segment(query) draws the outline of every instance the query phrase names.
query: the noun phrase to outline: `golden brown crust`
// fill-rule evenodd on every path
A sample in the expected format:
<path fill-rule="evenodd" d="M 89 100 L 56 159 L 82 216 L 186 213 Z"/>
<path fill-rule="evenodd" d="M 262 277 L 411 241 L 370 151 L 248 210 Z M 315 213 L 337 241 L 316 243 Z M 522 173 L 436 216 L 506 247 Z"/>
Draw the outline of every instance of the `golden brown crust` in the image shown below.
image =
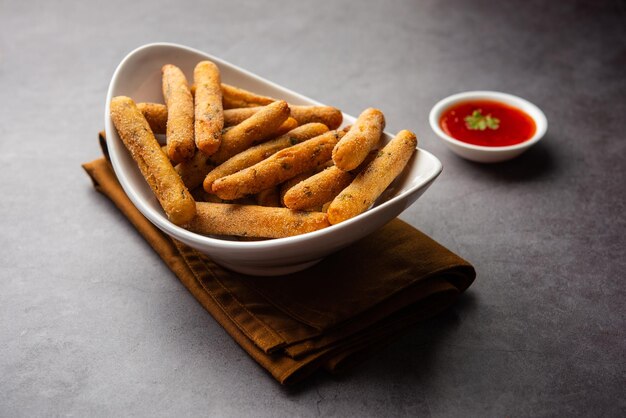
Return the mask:
<path fill-rule="evenodd" d="M 334 107 L 328 106 L 311 106 L 289 105 L 292 119 L 293 118 L 301 125 L 309 123 L 323 123 L 331 130 L 337 129 L 341 124 L 343 120 L 343 116 L 340 110 Z M 238 108 L 228 109 L 224 111 L 224 120 L 225 126 L 230 126 L 235 125 L 250 117 L 261 109 L 261 107 L 248 107 L 246 108 Z"/>
<path fill-rule="evenodd" d="M 283 196 L 283 201 L 286 207 L 295 210 L 304 210 L 320 206 L 332 200 L 346 187 L 351 183 L 354 177 L 350 172 L 343 171 L 335 166 L 332 166 L 303 180 L 289 189 Z"/>
<path fill-rule="evenodd" d="M 268 207 L 253 205 L 239 205 L 233 204 L 197 202 L 197 215 L 189 225 L 188 229 L 194 232 L 206 235 L 229 235 L 246 237 L 275 238 L 288 237 L 318 230 L 329 226 L 326 214 L 318 212 L 309 212 L 293 211 L 286 208 Z"/>
<path fill-rule="evenodd" d="M 235 173 L 216 180 L 212 186 L 213 192 L 223 199 L 229 200 L 260 192 L 260 191 L 280 183 L 301 173 L 319 166 L 327 162 L 330 158 L 333 148 L 342 134 L 336 131 L 331 131 L 321 135 L 277 152 L 268 158 L 254 165 Z"/>
<path fill-rule="evenodd" d="M 222 92 L 220 82 L 220 73 L 218 67 L 213 63 L 209 61 L 201 61 L 194 69 L 194 81 L 196 88 L 194 100 L 195 122 L 194 121 L 195 141 L 197 148 L 207 155 L 215 153 L 219 147 L 221 140 L 221 133 L 224 126 L 223 110 L 222 105 Z"/>
<path fill-rule="evenodd" d="M 265 106 L 275 101 L 275 99 L 257 94 L 228 84 L 222 83 L 223 108 L 226 109 L 251 107 L 260 106 Z"/>
<path fill-rule="evenodd" d="M 232 174 L 257 163 L 283 149 L 327 132 L 326 126 L 321 124 L 308 124 L 296 128 L 279 137 L 252 147 L 242 152 L 235 155 L 209 172 L 203 182 L 203 186 L 206 191 L 212 193 L 212 185 L 214 181 L 221 177 Z"/>
<path fill-rule="evenodd" d="M 222 134 L 222 141 L 220 147 L 217 152 L 210 157 L 214 163 L 219 164 L 257 143 L 267 139 L 278 131 L 289 116 L 289 107 L 285 101 L 277 101 L 265 107 L 251 117 L 245 120 L 241 123 L 229 129 Z"/>
<path fill-rule="evenodd" d="M 123 142 L 138 165 L 141 172 L 154 193 L 169 219 L 177 225 L 185 225 L 194 217 L 196 210 L 195 202 L 191 195 L 158 143 L 147 122 L 131 98 L 119 96 L 112 99 L 110 106 L 111 118 Z"/>
<path fill-rule="evenodd" d="M 297 120 L 299 124 L 303 124 L 316 122 L 325 124 L 330 130 L 334 130 L 338 128 L 343 121 L 343 116 L 340 110 L 331 106 L 303 106 L 291 105 L 291 116 Z"/>
<path fill-rule="evenodd" d="M 242 122 L 250 117 L 259 111 L 264 106 L 257 106 L 253 107 L 233 108 L 224 110 L 224 126 L 227 127 L 234 126 Z"/>
<path fill-rule="evenodd" d="M 417 139 L 411 131 L 403 130 L 382 149 L 374 160 L 363 169 L 356 177 L 331 203 L 328 208 L 328 216 L 331 223 L 336 224 L 358 215 L 368 209 L 396 177 L 402 172 L 417 146 Z"/>
<path fill-rule="evenodd" d="M 319 168 L 314 168 L 316 169 L 309 170 L 299 174 L 279 184 L 280 192 L 280 197 L 282 206 L 285 206 L 284 201 L 284 197 L 288 190 L 307 178 L 317 173 Z"/>
<path fill-rule="evenodd" d="M 186 77 L 179 68 L 170 64 L 162 66 L 162 85 L 163 93 L 168 113 L 168 117 L 166 131 L 166 137 L 168 148 L 168 154 L 171 160 L 177 163 L 187 160 L 193 157 L 195 151 L 194 130 L 194 110 L 193 99 L 191 95 Z"/>
<path fill-rule="evenodd" d="M 382 132 L 385 126 L 385 121 L 384 116 L 380 110 L 372 108 L 368 108 L 361 113 L 351 128 L 337 145 L 333 151 L 333 160 L 336 166 L 345 171 L 349 171 L 355 169 L 367 156 L 369 152 L 379 144 Z"/>
<path fill-rule="evenodd" d="M 273 137 L 277 137 L 282 135 L 298 127 L 299 125 L 297 121 L 293 117 L 288 117 L 275 132 L 260 140 L 261 141 L 256 141 L 256 143 L 265 141 Z"/>
<path fill-rule="evenodd" d="M 154 134 L 166 134 L 167 119 L 168 113 L 167 108 L 164 104 L 152 103 L 137 103 L 138 108 L 146 119 L 151 129 Z"/>

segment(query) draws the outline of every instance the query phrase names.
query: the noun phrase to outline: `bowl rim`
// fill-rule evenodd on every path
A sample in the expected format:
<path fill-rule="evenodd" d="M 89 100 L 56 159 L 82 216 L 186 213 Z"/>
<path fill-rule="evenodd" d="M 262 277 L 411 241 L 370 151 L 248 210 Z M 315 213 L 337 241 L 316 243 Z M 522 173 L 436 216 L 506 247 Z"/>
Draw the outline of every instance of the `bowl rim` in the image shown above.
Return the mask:
<path fill-rule="evenodd" d="M 489 153 L 497 153 L 524 149 L 531 146 L 536 143 L 545 135 L 548 125 L 547 119 L 543 111 L 537 106 L 528 100 L 512 94 L 497 91 L 485 90 L 475 90 L 462 92 L 451 95 L 442 99 L 433 106 L 429 114 L 429 122 L 433 131 L 442 139 L 450 144 L 471 150 Z M 439 121 L 444 111 L 455 104 L 472 99 L 486 99 L 500 102 L 517 108 L 528 114 L 534 121 L 536 125 L 536 131 L 532 137 L 520 143 L 506 146 L 490 146 L 476 145 L 461 141 L 445 133 L 439 125 Z"/>
<path fill-rule="evenodd" d="M 420 183 L 407 188 L 391 199 L 369 209 L 361 215 L 322 229 L 294 236 L 255 241 L 240 241 L 217 238 L 196 233 L 174 224 L 161 214 L 154 216 L 153 211 L 135 192 L 114 153 L 112 153 L 111 162 L 121 185 L 131 201 L 149 221 L 153 223 L 163 231 L 182 241 L 197 243 L 201 245 L 218 247 L 223 250 L 255 250 L 277 249 L 299 243 L 305 242 L 311 239 L 337 233 L 360 221 L 362 216 L 371 216 L 391 205 L 426 187 L 439 176 L 443 168 L 441 161 L 431 153 L 418 147 L 412 159 L 418 158 L 420 153 L 433 164 L 434 168 Z M 230 63 L 203 51 L 175 43 L 165 42 L 156 42 L 143 45 L 132 50 L 122 59 L 116 68 L 108 86 L 104 117 L 105 127 L 108 132 L 112 131 L 113 135 L 107 135 L 107 142 L 119 139 L 112 124 L 110 116 L 110 104 L 116 84 L 122 68 L 134 55 L 150 48 L 161 48 L 166 47 L 180 49 L 207 57 L 217 63 L 226 66 L 231 67 L 260 82 L 268 84 L 278 89 L 300 97 L 309 102 L 320 103 L 288 88 L 265 79 L 234 64 Z M 354 120 L 354 116 L 343 113 L 344 116 Z M 383 134 L 393 137 L 393 135 L 383 131 Z"/>

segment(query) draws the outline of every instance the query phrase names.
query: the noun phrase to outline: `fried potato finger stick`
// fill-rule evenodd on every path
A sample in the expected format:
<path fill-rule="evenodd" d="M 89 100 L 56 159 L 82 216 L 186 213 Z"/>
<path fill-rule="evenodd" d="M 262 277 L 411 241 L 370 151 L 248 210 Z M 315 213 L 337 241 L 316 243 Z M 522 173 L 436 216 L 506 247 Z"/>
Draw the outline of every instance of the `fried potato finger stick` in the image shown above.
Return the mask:
<path fill-rule="evenodd" d="M 316 122 L 325 124 L 331 130 L 337 129 L 341 124 L 343 120 L 343 116 L 340 110 L 334 107 L 328 106 L 309 106 L 289 105 L 292 117 L 297 120 L 299 125 Z M 247 108 L 242 108 L 228 109 L 224 111 L 224 120 L 225 126 L 231 126 L 239 123 L 248 118 L 261 109 L 261 107 L 249 107 Z"/>
<path fill-rule="evenodd" d="M 233 126 L 239 124 L 253 115 L 263 108 L 263 106 L 256 106 L 254 107 L 248 107 L 238 108 L 224 109 L 224 121 L 225 127 Z"/>
<path fill-rule="evenodd" d="M 256 94 L 247 90 L 223 83 L 222 84 L 222 89 L 223 105 L 224 109 L 241 108 L 259 106 L 264 106 L 276 101 L 276 99 Z"/>
<path fill-rule="evenodd" d="M 184 73 L 177 67 L 171 64 L 167 64 L 162 67 L 162 85 L 163 93 L 167 108 L 168 115 L 166 131 L 166 137 L 168 149 L 168 154 L 171 160 L 177 163 L 184 161 L 193 157 L 195 151 L 194 130 L 194 109 L 193 100 Z"/>
<path fill-rule="evenodd" d="M 154 134 L 166 134 L 167 119 L 168 115 L 167 108 L 164 104 L 152 103 L 137 103 L 136 105 L 146 119 L 151 129 Z"/>
<path fill-rule="evenodd" d="M 261 139 L 261 141 L 255 141 L 258 142 L 262 142 L 272 137 L 272 136 L 276 137 L 284 134 L 294 129 L 299 126 L 299 124 L 294 118 L 290 117 L 288 117 L 275 132 L 268 136 Z"/>
<path fill-rule="evenodd" d="M 285 208 L 268 207 L 253 205 L 241 205 L 233 204 L 197 202 L 197 215 L 189 225 L 187 229 L 201 234 L 212 235 L 232 235 L 246 237 L 271 238 L 279 238 L 302 234 L 324 228 L 329 226 L 326 214 L 318 212 L 307 212 L 295 211 Z"/>
<path fill-rule="evenodd" d="M 218 67 L 213 63 L 209 61 L 201 61 L 194 69 L 194 82 L 196 87 L 194 101 L 195 122 L 194 123 L 195 141 L 197 148 L 207 155 L 215 153 L 219 147 L 221 140 L 222 131 L 224 124 L 222 102 L 222 92 L 220 82 L 220 73 Z"/>
<path fill-rule="evenodd" d="M 338 128 L 343 121 L 343 113 L 338 109 L 331 106 L 303 106 L 291 105 L 291 116 L 297 120 L 299 124 L 317 122 L 325 124 L 330 130 L 334 130 Z"/>
<path fill-rule="evenodd" d="M 222 139 L 220 147 L 217 152 L 210 157 L 212 161 L 219 164 L 250 147 L 250 146 L 267 138 L 276 132 L 287 119 L 289 116 L 289 108 L 287 102 L 283 101 L 277 101 L 266 106 L 261 110 L 241 123 L 231 128 L 222 135 Z"/>
<path fill-rule="evenodd" d="M 119 96 L 112 99 L 110 106 L 111 118 L 123 142 L 138 165 L 141 172 L 154 193 L 169 219 L 177 225 L 186 225 L 196 214 L 196 205 L 194 200 L 170 162 L 168 158 L 162 151 L 147 122 L 131 98 Z"/>
<path fill-rule="evenodd" d="M 285 206 L 284 201 L 284 197 L 287 191 L 302 181 L 324 170 L 329 167 L 333 166 L 332 158 L 324 164 L 323 164 L 312 169 L 299 174 L 283 182 L 279 185 L 280 189 L 280 194 L 282 206 Z M 316 209 L 314 208 L 308 208 L 306 210 Z"/>
<path fill-rule="evenodd" d="M 280 150 L 317 136 L 329 131 L 325 125 L 317 123 L 311 123 L 296 128 L 279 137 L 252 147 L 232 157 L 215 168 L 207 174 L 203 182 L 203 186 L 206 191 L 212 193 L 212 185 L 214 181 L 221 177 L 232 174 L 243 169 L 251 166 L 267 158 Z"/>
<path fill-rule="evenodd" d="M 318 172 L 317 168 L 299 174 L 279 184 L 280 190 L 280 198 L 283 207 L 284 205 L 284 197 L 287 191 L 291 188 L 305 179 L 317 173 Z"/>
<path fill-rule="evenodd" d="M 336 224 L 358 215 L 368 209 L 389 185 L 404 169 L 409 160 L 414 153 L 417 145 L 417 139 L 411 131 L 403 130 L 396 135 L 378 154 L 356 177 L 331 203 L 328 208 L 328 216 L 331 223 Z"/>
<path fill-rule="evenodd" d="M 327 162 L 330 158 L 333 148 L 342 134 L 336 131 L 331 131 L 324 134 L 284 149 L 278 152 L 254 165 L 230 175 L 217 179 L 212 186 L 212 190 L 218 197 L 228 200 L 236 199 L 250 194 L 254 194 L 284 181 L 301 173 L 319 166 Z"/>
<path fill-rule="evenodd" d="M 355 169 L 367 156 L 369 152 L 379 144 L 382 132 L 385 126 L 385 121 L 384 116 L 380 110 L 372 108 L 368 108 L 361 113 L 351 128 L 337 145 L 333 151 L 333 160 L 336 166 L 345 171 L 349 171 Z"/>
<path fill-rule="evenodd" d="M 332 200 L 345 188 L 351 183 L 354 177 L 350 172 L 343 171 L 335 166 L 332 166 L 300 182 L 288 190 L 283 197 L 283 201 L 286 207 L 295 210 L 303 210 L 320 206 Z"/>

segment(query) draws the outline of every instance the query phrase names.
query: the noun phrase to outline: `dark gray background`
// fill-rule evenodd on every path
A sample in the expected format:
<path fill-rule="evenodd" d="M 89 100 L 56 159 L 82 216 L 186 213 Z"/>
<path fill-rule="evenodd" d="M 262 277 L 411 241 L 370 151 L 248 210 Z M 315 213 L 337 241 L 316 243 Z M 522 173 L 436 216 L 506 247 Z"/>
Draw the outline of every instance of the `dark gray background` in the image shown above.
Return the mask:
<path fill-rule="evenodd" d="M 89 2 L 0 0 L 0 318 L 0 416 L 402 416 L 625 416 L 625 225 L 626 6 L 624 2 L 456 1 L 169 2 L 164 0 Z M 143 44 L 157 41 L 177 42 L 206 51 L 285 86 L 355 115 L 368 106 L 380 107 L 387 116 L 388 130 L 412 129 L 418 134 L 420 146 L 434 153 L 444 164 L 444 174 L 402 218 L 475 264 L 479 278 L 453 309 L 417 328 L 353 372 L 337 379 L 320 373 L 301 386 L 289 389 L 279 386 L 238 347 L 189 294 L 118 211 L 94 190 L 79 165 L 100 156 L 95 134 L 102 128 L 105 94 L 112 72 L 127 52 Z M 426 117 L 434 103 L 448 94 L 475 89 L 494 89 L 520 95 L 542 107 L 549 120 L 549 132 L 542 142 L 513 162 L 490 166 L 465 162 L 448 151 L 431 132 Z"/>

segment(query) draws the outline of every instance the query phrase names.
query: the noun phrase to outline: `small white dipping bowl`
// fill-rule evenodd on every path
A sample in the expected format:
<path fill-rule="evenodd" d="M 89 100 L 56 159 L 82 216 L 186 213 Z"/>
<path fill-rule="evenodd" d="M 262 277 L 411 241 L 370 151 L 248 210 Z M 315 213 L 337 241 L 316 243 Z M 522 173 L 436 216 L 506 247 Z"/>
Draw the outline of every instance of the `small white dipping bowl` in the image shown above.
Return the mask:
<path fill-rule="evenodd" d="M 104 115 L 107 143 L 113 168 L 124 190 L 141 213 L 163 232 L 209 256 L 217 263 L 232 270 L 246 274 L 272 276 L 295 272 L 311 266 L 326 256 L 373 232 L 397 216 L 417 200 L 443 170 L 439 159 L 419 148 L 403 172 L 368 211 L 354 218 L 318 231 L 291 237 L 251 242 L 197 234 L 175 225 L 168 220 L 144 178 L 119 137 L 110 117 L 110 103 L 112 98 L 119 95 L 129 96 L 137 102 L 163 102 L 161 90 L 161 67 L 168 63 L 179 66 L 191 81 L 194 66 L 201 60 L 210 60 L 220 67 L 222 81 L 243 88 L 265 95 L 286 100 L 291 104 L 306 105 L 319 105 L 320 103 L 261 78 L 211 55 L 180 45 L 162 43 L 145 45 L 133 51 L 124 58 L 116 69 L 109 86 Z M 344 114 L 344 125 L 353 123 L 356 118 Z M 388 142 L 392 137 L 385 133 L 383 141 Z"/>
<path fill-rule="evenodd" d="M 452 95 L 438 102 L 432 109 L 429 116 L 429 121 L 432 129 L 454 153 L 466 159 L 483 163 L 494 163 L 508 160 L 520 155 L 540 140 L 545 134 L 547 130 L 547 120 L 544 114 L 537 106 L 522 98 L 506 93 L 491 91 L 471 91 Z M 443 113 L 456 104 L 472 100 L 487 100 L 496 101 L 517 108 L 529 115 L 534 121 L 536 125 L 535 135 L 521 143 L 509 146 L 495 147 L 474 145 L 456 139 L 445 133 L 440 126 L 440 120 Z"/>

